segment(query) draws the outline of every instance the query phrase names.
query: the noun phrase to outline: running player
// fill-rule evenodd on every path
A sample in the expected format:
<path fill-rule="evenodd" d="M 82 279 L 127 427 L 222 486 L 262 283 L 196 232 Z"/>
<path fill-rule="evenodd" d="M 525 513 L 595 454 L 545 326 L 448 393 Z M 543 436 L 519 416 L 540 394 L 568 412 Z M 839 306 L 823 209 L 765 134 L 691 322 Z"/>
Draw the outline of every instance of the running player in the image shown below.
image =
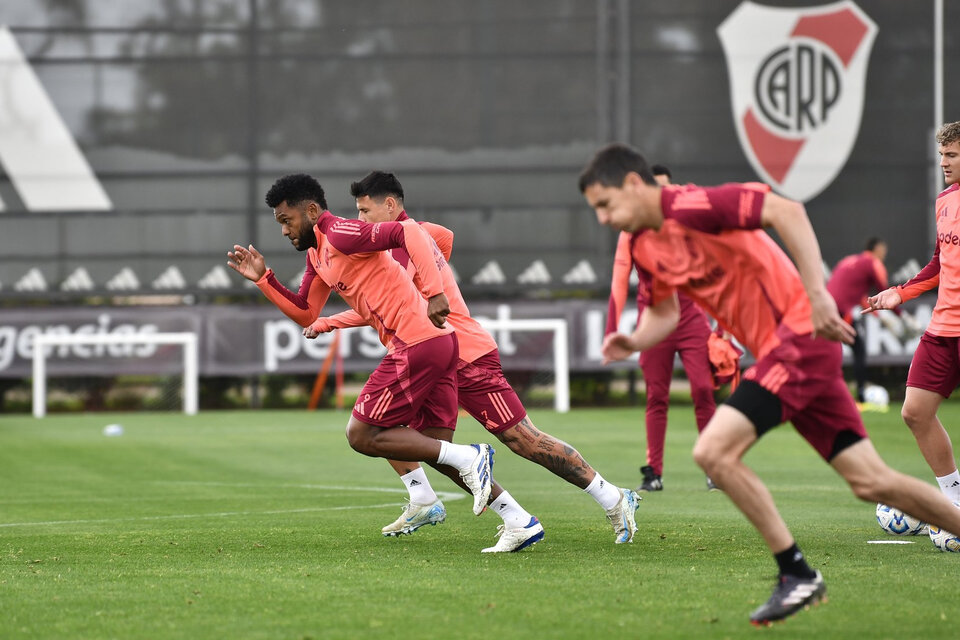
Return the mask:
<path fill-rule="evenodd" d="M 639 498 L 634 492 L 610 484 L 584 460 L 577 450 L 534 426 L 520 400 L 503 375 L 497 345 L 488 332 L 472 317 L 446 260 L 452 249 L 452 233 L 442 226 L 422 221 L 421 226 L 437 240 L 444 257 L 437 259 L 451 310 L 447 320 L 456 330 L 460 347 L 460 358 L 457 368 L 458 403 L 490 432 L 517 454 L 540 465 L 589 494 L 603 507 L 614 530 L 616 543 L 631 542 L 636 529 L 635 516 Z M 394 174 L 375 171 L 351 185 L 360 220 L 373 223 L 410 220 L 403 207 L 404 191 Z M 384 536 L 410 533 L 426 523 L 443 508 L 418 464 L 391 462 L 410 492 L 410 501 L 399 519 L 383 529 Z M 504 491 L 495 485 L 491 494 L 491 509 L 504 517 L 499 543 L 483 552 L 517 551 L 543 538 L 543 528 L 537 520 L 528 514 Z M 303 333 L 308 337 L 337 328 L 361 326 L 366 322 L 357 313 L 347 311 L 328 318 L 320 318 Z M 390 252 L 415 280 L 419 278 L 405 250 L 397 248 Z M 422 423 L 410 423 L 411 428 L 423 429 Z M 443 434 L 433 432 L 429 434 L 445 440 Z"/>
<path fill-rule="evenodd" d="M 604 339 L 603 354 L 608 360 L 621 359 L 652 346 L 674 331 L 679 318 L 678 289 L 699 304 L 756 357 L 756 364 L 747 371 L 737 389 L 716 412 L 694 446 L 693 457 L 758 530 L 777 561 L 779 576 L 771 598 L 749 616 L 752 623 L 766 626 L 822 599 L 826 591 L 822 575 L 808 564 L 773 502 L 771 492 L 741 459 L 764 433 L 787 420 L 846 481 L 859 499 L 888 504 L 950 531 L 960 530 L 960 512 L 931 485 L 888 468 L 873 448 L 842 375 L 840 341 L 852 342 L 854 330 L 842 320 L 824 284 L 819 246 L 802 204 L 772 194 L 766 185 L 733 183 L 715 187 L 657 185 L 643 156 L 629 146 L 614 144 L 600 149 L 580 175 L 579 186 L 600 223 L 635 235 L 632 258 L 652 295 L 633 335 L 613 334 Z M 796 267 L 761 227 L 774 227 L 796 262 Z"/>
<path fill-rule="evenodd" d="M 493 450 L 488 444 L 460 445 L 431 438 L 411 429 L 395 427 L 417 420 L 432 426 L 454 428 L 457 416 L 456 369 L 458 358 L 457 339 L 451 328 L 442 326 L 450 310 L 435 263 L 429 239 L 415 223 L 388 223 L 377 225 L 334 217 L 327 209 L 324 191 L 314 177 L 297 173 L 279 178 L 265 196 L 283 233 L 297 250 L 307 252 L 306 269 L 297 294 L 282 286 L 253 244 L 228 252 L 229 266 L 252 282 L 291 319 L 306 327 L 318 316 L 333 289 L 376 330 L 389 352 L 364 385 L 345 431 L 351 448 L 365 455 L 407 461 L 423 461 L 455 468 L 474 497 L 474 513 L 478 515 L 485 509 L 491 491 Z M 419 291 L 405 272 L 385 251 L 404 246 L 424 287 Z"/>
<path fill-rule="evenodd" d="M 646 465 L 639 467 L 643 478 L 637 491 L 662 491 L 663 460 L 671 386 L 675 356 L 679 354 L 689 381 L 698 433 L 702 431 L 715 411 L 714 389 L 708 352 L 708 341 L 711 331 L 706 315 L 687 296 L 679 295 L 681 314 L 677 329 L 659 344 L 641 353 L 639 357 L 639 364 L 643 374 L 646 393 L 645 426 L 646 436 Z M 631 233 L 620 232 L 615 254 L 605 336 L 618 331 L 619 320 L 628 296 L 629 279 L 633 266 L 631 255 Z M 651 170 L 658 185 L 671 184 L 671 173 L 665 165 L 654 165 Z M 640 313 L 649 301 L 649 291 L 640 282 L 637 293 L 637 306 Z M 708 476 L 706 480 L 708 489 L 713 491 L 717 487 Z"/>
<path fill-rule="evenodd" d="M 946 188 L 936 199 L 937 242 L 932 259 L 916 276 L 903 285 L 887 289 L 868 299 L 869 310 L 890 309 L 938 286 L 937 300 L 930 322 L 918 345 L 908 373 L 902 417 L 912 432 L 943 493 L 952 501 L 960 502 L 960 478 L 950 437 L 937 416 L 937 411 L 943 400 L 949 397 L 960 382 L 960 220 L 960 121 L 942 125 L 936 134 Z M 950 531 L 958 530 L 946 527 Z"/>

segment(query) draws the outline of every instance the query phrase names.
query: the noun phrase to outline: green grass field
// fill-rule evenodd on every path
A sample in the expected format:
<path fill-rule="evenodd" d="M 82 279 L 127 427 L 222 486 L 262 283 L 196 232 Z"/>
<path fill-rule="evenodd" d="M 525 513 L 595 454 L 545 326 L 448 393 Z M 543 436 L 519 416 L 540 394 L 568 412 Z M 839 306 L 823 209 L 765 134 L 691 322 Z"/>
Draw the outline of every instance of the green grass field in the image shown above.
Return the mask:
<path fill-rule="evenodd" d="M 955 591 L 960 557 L 938 552 L 924 535 L 905 545 L 867 544 L 886 537 L 876 524 L 873 505 L 858 502 L 828 466 L 786 425 L 764 438 L 747 458 L 770 487 L 803 550 L 827 580 L 829 602 L 767 630 L 753 629 L 747 614 L 769 596 L 777 570 L 757 534 L 721 492 L 706 492 L 703 476 L 689 456 L 695 434 L 690 407 L 671 408 L 663 492 L 645 496 L 638 514 L 640 528 L 632 545 L 617 545 L 600 508 L 586 494 L 498 446 L 495 477 L 546 526 L 546 540 L 521 554 L 479 554 L 492 543 L 499 519 L 488 512 L 476 518 L 448 481 L 429 469 L 435 488 L 449 493 L 447 522 L 399 539 L 383 539 L 378 530 L 397 516 L 406 491 L 385 463 L 351 452 L 343 436 L 346 412 L 213 412 L 191 417 L 175 414 L 56 415 L 40 420 L 24 416 L 0 416 L 0 638 L 244 639 L 249 638 L 731 638 L 756 636 L 839 638 L 955 637 L 960 620 Z M 531 414 L 539 427 L 571 443 L 612 482 L 635 487 L 643 449 L 642 410 L 635 408 Z M 888 414 L 864 415 L 880 453 L 898 469 L 934 481 L 894 406 Z M 462 419 L 457 441 L 494 441 L 469 419 Z M 960 423 L 960 405 L 948 405 L 940 414 L 947 426 Z M 101 431 L 107 423 L 122 423 L 125 435 L 105 438 Z"/>

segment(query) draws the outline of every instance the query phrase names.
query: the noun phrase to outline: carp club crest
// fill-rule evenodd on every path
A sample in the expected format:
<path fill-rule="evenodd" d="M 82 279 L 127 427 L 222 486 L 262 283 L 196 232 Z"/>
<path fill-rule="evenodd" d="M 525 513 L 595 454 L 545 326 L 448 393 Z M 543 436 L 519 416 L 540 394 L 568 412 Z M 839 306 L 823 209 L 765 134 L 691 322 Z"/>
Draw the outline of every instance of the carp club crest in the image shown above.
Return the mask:
<path fill-rule="evenodd" d="M 832 182 L 847 160 L 858 135 L 865 95 L 865 82 L 869 56 L 877 30 L 875 23 L 851 0 L 807 8 L 777 8 L 760 5 L 748 0 L 739 5 L 718 28 L 728 67 L 733 115 L 740 143 L 755 171 L 785 196 L 804 202 L 816 196 Z"/>

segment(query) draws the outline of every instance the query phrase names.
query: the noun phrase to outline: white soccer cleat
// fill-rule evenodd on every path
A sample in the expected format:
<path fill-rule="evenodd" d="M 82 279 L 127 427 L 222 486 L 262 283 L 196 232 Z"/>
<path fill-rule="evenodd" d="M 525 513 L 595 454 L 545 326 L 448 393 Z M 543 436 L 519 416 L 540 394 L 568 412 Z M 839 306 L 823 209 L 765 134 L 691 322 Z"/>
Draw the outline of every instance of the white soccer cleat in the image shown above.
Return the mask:
<path fill-rule="evenodd" d="M 382 534 L 386 537 L 395 537 L 412 533 L 421 527 L 427 525 L 435 525 L 444 522 L 447 513 L 442 503 L 439 499 L 432 503 L 423 505 L 410 502 L 405 506 L 401 515 L 396 521 L 382 528 Z"/>
<path fill-rule="evenodd" d="M 635 514 L 641 499 L 634 491 L 627 489 L 620 489 L 621 499 L 612 509 L 606 512 L 606 516 L 613 527 L 616 537 L 615 543 L 619 544 L 632 542 L 633 536 L 637 529 Z"/>
<path fill-rule="evenodd" d="M 478 452 L 476 457 L 466 468 L 460 469 L 460 476 L 474 497 L 473 513 L 480 515 L 487 506 L 492 487 L 492 473 L 494 449 L 490 444 L 470 444 Z"/>
<path fill-rule="evenodd" d="M 533 545 L 543 539 L 545 534 L 542 525 L 536 517 L 531 517 L 530 521 L 525 527 L 511 528 L 503 524 L 499 525 L 496 535 L 500 538 L 495 546 L 483 549 L 481 553 L 516 552 Z"/>

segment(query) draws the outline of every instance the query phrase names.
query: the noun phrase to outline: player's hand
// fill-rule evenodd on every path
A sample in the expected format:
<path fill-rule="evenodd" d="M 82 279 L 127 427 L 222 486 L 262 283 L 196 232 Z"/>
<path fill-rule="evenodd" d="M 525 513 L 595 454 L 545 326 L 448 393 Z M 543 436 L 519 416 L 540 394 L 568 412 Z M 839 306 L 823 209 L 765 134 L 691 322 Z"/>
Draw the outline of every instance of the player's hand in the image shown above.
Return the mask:
<path fill-rule="evenodd" d="M 303 336 L 309 339 L 315 339 L 318 335 L 332 331 L 334 327 L 331 327 L 327 318 L 320 317 L 311 325 L 303 329 Z"/>
<path fill-rule="evenodd" d="M 632 341 L 631 337 L 621 333 L 612 333 L 605 337 L 602 347 L 601 352 L 603 356 L 603 364 L 607 364 L 611 362 L 626 359 L 637 350 Z"/>
<path fill-rule="evenodd" d="M 266 272 L 265 259 L 251 243 L 247 248 L 238 245 L 234 245 L 234 250 L 227 253 L 228 259 L 228 266 L 249 280 L 255 282 L 261 279 Z"/>
<path fill-rule="evenodd" d="M 433 324 L 438 327 L 443 327 L 446 317 L 450 312 L 449 302 L 445 294 L 441 292 L 428 300 L 428 316 Z"/>
<path fill-rule="evenodd" d="M 880 292 L 876 295 L 867 298 L 868 308 L 864 310 L 864 314 L 883 309 L 892 309 L 902 303 L 902 298 L 896 288 L 890 288 Z"/>
<path fill-rule="evenodd" d="M 822 337 L 832 340 L 852 344 L 856 335 L 855 329 L 840 317 L 835 300 L 824 289 L 822 294 L 810 299 L 812 312 L 813 332 L 813 337 Z"/>

